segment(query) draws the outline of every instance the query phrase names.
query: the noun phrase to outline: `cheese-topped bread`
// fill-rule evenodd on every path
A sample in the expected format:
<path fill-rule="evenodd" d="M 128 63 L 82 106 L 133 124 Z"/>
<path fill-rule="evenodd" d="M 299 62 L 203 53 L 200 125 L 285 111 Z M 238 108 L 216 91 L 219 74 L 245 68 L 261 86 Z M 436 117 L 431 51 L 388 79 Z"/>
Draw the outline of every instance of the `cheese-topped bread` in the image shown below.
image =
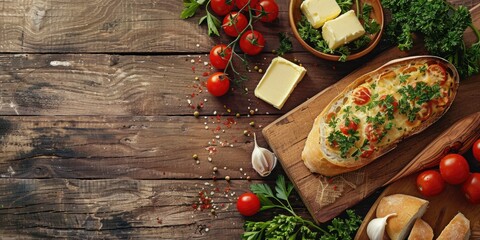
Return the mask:
<path fill-rule="evenodd" d="M 355 80 L 324 109 L 315 120 L 313 127 L 308 136 L 302 155 L 305 164 L 311 171 L 330 176 L 354 170 L 366 165 L 394 148 L 398 142 L 405 138 L 421 131 L 432 124 L 442 116 L 450 106 L 456 94 L 459 82 L 458 74 L 454 66 L 443 59 L 432 56 L 421 56 L 400 59 L 389 63 Z"/>

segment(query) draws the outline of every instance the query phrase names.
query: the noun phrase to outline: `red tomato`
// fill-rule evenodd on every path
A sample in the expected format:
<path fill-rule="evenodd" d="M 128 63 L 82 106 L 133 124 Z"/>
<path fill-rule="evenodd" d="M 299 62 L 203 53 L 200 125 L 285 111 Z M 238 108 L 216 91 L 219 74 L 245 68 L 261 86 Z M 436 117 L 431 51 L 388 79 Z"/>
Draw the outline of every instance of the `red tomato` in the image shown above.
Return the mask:
<path fill-rule="evenodd" d="M 443 178 L 447 183 L 452 184 L 459 184 L 464 182 L 468 177 L 470 173 L 469 165 L 465 158 L 461 155 L 457 154 L 449 154 L 441 159 L 440 164 L 440 172 Z"/>
<path fill-rule="evenodd" d="M 358 125 L 354 122 L 355 121 L 349 120 L 349 122 L 348 126 L 344 125 L 340 127 L 341 132 L 346 135 L 350 134 L 350 130 L 356 131 L 358 129 Z"/>
<path fill-rule="evenodd" d="M 231 57 L 232 53 L 232 49 L 228 47 L 224 44 L 220 44 L 215 46 L 211 49 L 209 57 L 210 59 L 211 64 L 216 68 L 221 70 L 225 69 Z"/>
<path fill-rule="evenodd" d="M 392 96 L 391 98 L 393 99 L 391 103 L 392 106 L 393 104 L 393 112 L 396 112 L 398 108 L 398 101 Z M 381 104 L 381 109 L 382 111 L 386 111 L 387 109 L 387 105 L 383 104 Z M 382 95 L 380 98 L 381 101 L 385 100 L 387 97 L 387 95 Z"/>
<path fill-rule="evenodd" d="M 371 145 L 370 145 L 365 149 L 363 149 L 362 154 L 361 153 L 360 157 L 365 158 L 366 158 L 370 157 L 373 153 L 374 151 L 374 147 Z"/>
<path fill-rule="evenodd" d="M 480 173 L 472 173 L 462 186 L 462 190 L 465 195 L 467 199 L 470 203 L 476 204 L 480 203 Z"/>
<path fill-rule="evenodd" d="M 362 86 L 356 89 L 353 94 L 354 98 L 354 102 L 358 105 L 363 105 L 369 102 L 370 100 L 370 95 L 371 97 L 370 90 L 367 88 Z"/>
<path fill-rule="evenodd" d="M 231 0 L 228 4 L 227 0 L 211 0 L 210 5 L 212 9 L 217 15 L 222 16 L 223 16 L 229 13 L 234 8 L 234 4 Z"/>
<path fill-rule="evenodd" d="M 377 142 L 380 137 L 382 134 L 382 130 L 378 128 L 374 128 L 374 127 L 370 122 L 365 128 L 365 135 L 367 139 L 371 142 Z"/>
<path fill-rule="evenodd" d="M 227 93 L 229 89 L 230 85 L 230 82 L 228 77 L 222 72 L 216 72 L 211 75 L 207 81 L 207 88 L 210 93 L 215 96 L 221 96 Z"/>
<path fill-rule="evenodd" d="M 434 79 L 435 81 L 440 83 L 440 85 L 446 84 L 445 83 L 447 79 L 447 74 L 445 69 L 442 65 L 438 64 L 433 64 L 428 67 L 427 72 L 429 77 Z"/>
<path fill-rule="evenodd" d="M 428 119 L 431 116 L 432 112 L 432 105 L 429 101 L 428 103 L 423 103 L 420 110 L 417 114 L 417 116 L 420 121 L 424 121 Z"/>
<path fill-rule="evenodd" d="M 241 215 L 246 216 L 251 216 L 257 213 L 260 209 L 260 201 L 258 197 L 254 194 L 249 192 L 240 195 L 237 201 L 237 209 Z"/>
<path fill-rule="evenodd" d="M 247 5 L 249 1 L 250 2 L 249 7 L 253 9 L 257 4 L 258 2 L 258 0 L 235 0 L 235 2 L 236 6 L 240 9 L 245 8 L 243 7 L 247 8 L 246 5 Z"/>
<path fill-rule="evenodd" d="M 473 155 L 477 161 L 480 161 L 480 139 L 479 139 L 473 144 L 472 149 Z"/>
<path fill-rule="evenodd" d="M 265 40 L 263 36 L 260 32 L 254 30 L 250 30 L 248 31 L 247 31 L 241 36 L 240 41 L 240 47 L 243 52 L 249 55 L 256 55 L 261 52 L 264 47 L 265 43 Z"/>
<path fill-rule="evenodd" d="M 277 4 L 274 0 L 261 0 L 256 6 L 255 8 L 256 16 L 262 16 L 259 21 L 266 22 L 271 22 L 277 19 L 279 12 L 279 8 Z"/>
<path fill-rule="evenodd" d="M 437 195 L 442 192 L 445 188 L 445 182 L 439 172 L 435 170 L 427 170 L 419 174 L 416 180 L 417 188 L 420 192 L 423 195 L 428 197 Z"/>
<path fill-rule="evenodd" d="M 231 13 L 227 15 L 224 17 L 222 27 L 224 31 L 227 35 L 232 37 L 236 37 L 247 27 L 248 23 L 248 21 L 246 17 L 241 13 L 235 12 L 231 12 Z"/>

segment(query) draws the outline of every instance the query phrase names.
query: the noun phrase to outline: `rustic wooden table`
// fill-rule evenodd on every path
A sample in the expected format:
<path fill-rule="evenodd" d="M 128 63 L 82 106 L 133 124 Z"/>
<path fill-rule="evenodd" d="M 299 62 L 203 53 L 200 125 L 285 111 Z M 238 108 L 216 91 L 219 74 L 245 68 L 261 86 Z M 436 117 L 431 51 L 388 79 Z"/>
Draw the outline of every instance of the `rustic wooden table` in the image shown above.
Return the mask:
<path fill-rule="evenodd" d="M 206 26 L 197 26 L 200 14 L 191 19 L 181 20 L 179 16 L 183 6 L 180 0 L 96 0 L 92 1 L 26 0 L 5 0 L 0 2 L 0 152 L 0 239 L 27 239 L 56 237 L 74 239 L 122 239 L 126 238 L 153 239 L 239 239 L 245 219 L 235 209 L 236 196 L 248 190 L 250 184 L 262 182 L 271 183 L 282 170 L 280 165 L 268 178 L 261 178 L 251 167 L 252 137 L 243 134 L 257 132 L 259 145 L 267 147 L 261 133 L 262 128 L 365 63 L 381 51 L 381 46 L 366 58 L 348 63 L 328 62 L 317 58 L 307 52 L 293 39 L 294 51 L 285 55 L 288 60 L 298 59 L 308 70 L 308 74 L 298 86 L 281 111 L 256 98 L 252 92 L 262 75 L 254 71 L 248 73 L 247 90 L 237 89 L 222 97 L 216 98 L 207 93 L 203 84 L 212 70 L 206 65 L 210 48 L 217 43 L 227 43 L 232 39 L 225 37 L 207 37 Z M 255 57 L 249 57 L 250 67 L 257 66 L 265 70 L 275 55 L 270 52 L 279 46 L 277 33 L 291 32 L 288 23 L 288 0 L 279 0 L 280 10 L 279 20 L 270 24 L 256 23 L 255 28 L 265 34 L 267 43 L 263 53 Z M 354 207 L 363 216 L 378 195 L 379 191 Z M 311 218 L 298 196 L 294 206 L 303 217 Z M 203 211 L 198 199 L 205 193 L 212 202 Z M 254 220 L 268 219 L 277 212 L 269 211 L 247 219 Z M 479 4 L 478 0 L 454 0 L 469 7 Z M 201 106 L 199 119 L 193 116 L 195 106 Z M 195 153 L 199 156 L 198 161 L 191 158 Z"/>

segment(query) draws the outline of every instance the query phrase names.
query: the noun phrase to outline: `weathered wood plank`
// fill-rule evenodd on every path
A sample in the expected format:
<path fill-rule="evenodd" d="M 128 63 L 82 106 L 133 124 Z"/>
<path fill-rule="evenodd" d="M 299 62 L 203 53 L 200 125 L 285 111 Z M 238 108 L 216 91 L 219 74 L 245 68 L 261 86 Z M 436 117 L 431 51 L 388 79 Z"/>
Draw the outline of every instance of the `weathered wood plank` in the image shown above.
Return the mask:
<path fill-rule="evenodd" d="M 85 116 L 76 117 L 62 116 L 47 117 L 25 116 L 0 117 L 0 177 L 31 178 L 83 178 L 81 179 L 127 177 L 137 179 L 203 178 L 208 179 L 216 178 L 221 179 L 228 175 L 233 179 L 244 179 L 248 176 L 254 179 L 262 179 L 251 167 L 251 155 L 253 148 L 253 132 L 257 132 L 257 138 L 259 146 L 268 147 L 261 133 L 262 127 L 275 120 L 276 116 L 255 116 L 255 118 L 228 116 L 201 118 L 197 119 L 192 116 L 151 117 L 119 117 Z M 248 125 L 252 120 L 256 121 L 254 127 Z M 198 155 L 198 163 L 193 158 L 194 153 Z M 246 129 L 251 136 L 243 135 Z M 212 167 L 217 167 L 218 171 L 214 172 Z"/>
<path fill-rule="evenodd" d="M 182 1 L 176 0 L 139 0 L 135 1 L 123 0 L 66 1 L 62 0 L 3 0 L 0 9 L 0 52 L 118 52 L 180 52 L 184 53 L 197 52 L 208 52 L 215 43 L 233 40 L 225 36 L 211 38 L 207 36 L 207 26 L 197 26 L 198 21 L 202 14 L 198 14 L 193 19 L 181 20 L 179 16 L 183 6 Z M 278 0 L 280 12 L 278 21 L 270 24 L 256 23 L 254 27 L 264 33 L 267 40 L 266 51 L 268 52 L 278 47 L 277 33 L 285 31 L 291 32 L 288 23 L 288 0 Z M 479 1 L 471 0 L 449 0 L 455 4 L 461 3 L 469 8 Z M 298 43 L 294 40 L 294 50 L 299 51 L 304 51 Z"/>
<path fill-rule="evenodd" d="M 0 52 L 166 52 L 186 53 L 195 52 L 207 52 L 217 42 L 228 42 L 232 40 L 224 34 L 220 37 L 210 38 L 207 34 L 207 25 L 198 26 L 198 20 L 204 15 L 204 11 L 191 19 L 183 20 L 179 17 L 183 7 L 182 1 L 174 0 L 140 0 L 136 1 L 122 0 L 67 1 L 59 0 L 36 1 L 32 0 L 7 0 L 2 3 L 0 14 L 0 40 Z M 263 32 L 268 42 L 265 51 L 270 51 L 278 46 L 277 32 L 289 30 L 288 19 L 288 0 L 278 1 L 281 12 L 278 21 L 268 24 L 257 22 L 254 28 Z M 301 50 L 301 46 L 295 43 L 295 49 Z"/>
<path fill-rule="evenodd" d="M 83 180 L 61 179 L 0 179 L 0 234 L 3 239 L 65 238 L 72 239 L 209 239 L 217 238 L 224 239 L 239 239 L 245 219 L 236 210 L 235 203 L 238 196 L 249 189 L 249 185 L 258 181 L 208 181 L 200 180 L 194 181 L 172 180 Z M 204 191 L 212 201 L 211 206 L 216 212 L 212 214 L 211 209 L 195 210 L 193 206 L 199 201 L 199 193 Z M 291 199 L 296 212 L 305 218 L 311 220 L 298 196 L 294 195 Z M 254 220 L 267 220 L 281 211 L 269 210 L 247 219 Z M 364 216 L 369 209 L 363 205 L 357 213 Z"/>
<path fill-rule="evenodd" d="M 295 53 L 284 56 L 290 60 L 299 59 L 309 72 L 290 97 L 281 111 L 258 99 L 252 93 L 262 75 L 254 71 L 247 73 L 249 79 L 244 86 L 250 90 L 245 94 L 244 89 L 238 89 L 221 98 L 212 97 L 206 90 L 205 83 L 209 76 L 202 76 L 206 72 L 214 72 L 210 66 L 205 66 L 204 62 L 210 62 L 207 55 L 164 56 L 149 56 L 89 54 L 58 54 L 48 55 L 36 54 L 0 55 L 0 103 L 0 115 L 168 115 L 191 115 L 194 110 L 189 107 L 188 100 L 194 105 L 205 103 L 201 113 L 211 115 L 215 111 L 219 112 L 226 111 L 224 105 L 233 112 L 239 112 L 245 115 L 249 112 L 249 107 L 253 109 L 258 108 L 259 114 L 272 113 L 283 113 L 293 108 L 333 83 L 363 63 L 359 61 L 346 63 L 330 62 L 324 61 L 305 53 Z M 274 55 L 269 54 L 262 57 L 251 58 L 251 69 L 255 66 L 266 69 Z M 195 81 L 195 76 L 201 80 Z"/>

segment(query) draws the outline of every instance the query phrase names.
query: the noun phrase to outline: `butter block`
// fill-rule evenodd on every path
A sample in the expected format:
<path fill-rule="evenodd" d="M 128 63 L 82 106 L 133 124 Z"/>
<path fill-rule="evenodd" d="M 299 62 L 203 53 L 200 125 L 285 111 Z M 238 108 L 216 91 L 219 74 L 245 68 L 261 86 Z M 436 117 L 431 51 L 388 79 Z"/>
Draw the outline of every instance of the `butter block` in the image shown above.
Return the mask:
<path fill-rule="evenodd" d="M 302 2 L 301 7 L 302 12 L 310 23 L 314 28 L 320 28 L 327 21 L 335 18 L 342 12 L 336 0 L 306 0 Z"/>
<path fill-rule="evenodd" d="M 254 92 L 255 96 L 269 103 L 278 109 L 281 109 L 295 87 L 302 79 L 306 72 L 305 68 L 297 65 L 281 57 L 275 57 L 272 61 L 256 88 Z"/>
<path fill-rule="evenodd" d="M 355 40 L 365 34 L 365 30 L 359 21 L 353 10 L 350 10 L 337 18 L 326 22 L 322 28 L 322 35 L 325 40 L 328 44 L 329 48 L 333 50 L 343 45 Z"/>

